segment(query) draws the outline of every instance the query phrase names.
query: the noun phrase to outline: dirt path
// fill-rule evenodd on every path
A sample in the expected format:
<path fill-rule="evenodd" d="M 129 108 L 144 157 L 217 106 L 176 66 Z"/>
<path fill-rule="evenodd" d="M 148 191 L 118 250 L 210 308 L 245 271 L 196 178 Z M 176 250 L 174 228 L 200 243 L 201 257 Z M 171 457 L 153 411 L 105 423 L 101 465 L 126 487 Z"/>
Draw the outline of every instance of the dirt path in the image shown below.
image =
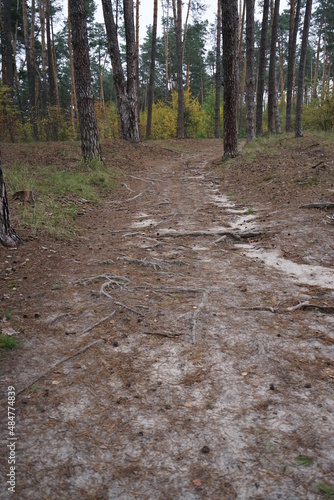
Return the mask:
<path fill-rule="evenodd" d="M 260 188 L 242 197 L 247 188 L 240 178 L 240 196 L 231 193 L 228 178 L 210 162 L 221 153 L 218 141 L 206 141 L 197 151 L 170 152 L 135 169 L 128 166 L 119 189 L 100 211 L 89 205 L 80 224 L 84 230 L 78 241 L 65 247 L 55 242 L 31 241 L 16 251 L 0 251 L 8 269 L 15 267 L 17 286 L 4 294 L 4 305 L 16 299 L 24 327 L 24 348 L 6 357 L 7 371 L 1 385 L 17 387 L 17 490 L 19 499 L 254 499 L 323 499 L 324 484 L 334 486 L 334 391 L 333 250 L 330 227 L 319 237 L 313 213 L 295 210 L 295 206 L 279 210 L 268 197 L 259 201 Z M 310 238 L 319 241 L 309 250 Z M 3 486 L 1 498 L 10 497 Z"/>

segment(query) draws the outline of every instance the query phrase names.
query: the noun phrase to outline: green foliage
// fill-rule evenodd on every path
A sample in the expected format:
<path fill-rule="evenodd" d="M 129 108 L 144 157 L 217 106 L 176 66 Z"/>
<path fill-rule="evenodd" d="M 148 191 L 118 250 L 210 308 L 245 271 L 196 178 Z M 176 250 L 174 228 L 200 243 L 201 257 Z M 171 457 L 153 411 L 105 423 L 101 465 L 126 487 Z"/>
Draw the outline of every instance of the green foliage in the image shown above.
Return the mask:
<path fill-rule="evenodd" d="M 313 458 L 305 455 L 298 455 L 297 457 L 296 455 L 296 460 L 298 464 L 298 465 L 307 467 L 311 466 L 313 462 Z"/>
<path fill-rule="evenodd" d="M 6 349 L 10 350 L 11 349 L 15 349 L 19 347 L 19 343 L 18 339 L 12 336 L 2 335 L 1 333 L 0 338 L 0 349 Z"/>
<path fill-rule="evenodd" d="M 303 126 L 305 130 L 319 130 L 323 131 L 328 132 L 332 131 L 334 122 L 334 97 L 333 92 L 331 95 L 323 94 L 317 99 L 312 99 L 311 103 L 308 106 L 304 105 L 303 114 Z"/>
<path fill-rule="evenodd" d="M 325 483 L 318 483 L 317 486 L 318 489 L 321 494 L 330 499 L 334 499 L 334 487 Z"/>
<path fill-rule="evenodd" d="M 162 102 L 158 101 L 153 105 L 152 110 L 152 120 L 151 135 L 152 139 L 164 139 L 175 138 L 177 133 L 177 108 L 173 110 L 173 107 L 167 106 Z M 145 137 L 146 132 L 147 114 L 146 110 L 141 116 L 140 130 L 142 137 Z"/>
<path fill-rule="evenodd" d="M 104 105 L 98 102 L 95 106 L 95 111 L 97 120 L 99 137 L 101 139 L 115 139 L 119 138 L 119 121 L 117 112 L 116 105 L 111 102 Z"/>

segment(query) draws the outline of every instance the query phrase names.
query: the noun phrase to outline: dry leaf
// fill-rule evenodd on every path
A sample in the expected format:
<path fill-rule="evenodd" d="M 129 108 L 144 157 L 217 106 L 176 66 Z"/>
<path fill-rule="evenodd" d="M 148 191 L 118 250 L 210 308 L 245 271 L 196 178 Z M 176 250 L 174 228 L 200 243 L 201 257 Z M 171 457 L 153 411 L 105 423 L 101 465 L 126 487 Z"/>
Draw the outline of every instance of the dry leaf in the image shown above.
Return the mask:
<path fill-rule="evenodd" d="M 191 408 L 192 406 L 192 404 L 188 402 L 187 403 L 186 402 L 184 406 L 188 408 Z"/>
<path fill-rule="evenodd" d="M 107 449 L 109 448 L 105 445 L 101 445 L 100 448 L 101 449 Z"/>
<path fill-rule="evenodd" d="M 244 372 L 243 371 L 242 376 L 244 376 L 244 377 L 248 375 L 248 372 Z"/>
<path fill-rule="evenodd" d="M 52 380 L 52 385 L 58 385 L 59 383 L 59 381 L 54 380 L 53 382 Z"/>
<path fill-rule="evenodd" d="M 194 485 L 194 486 L 198 487 L 202 486 L 202 482 L 201 480 L 197 478 L 198 479 L 195 479 L 192 481 Z"/>

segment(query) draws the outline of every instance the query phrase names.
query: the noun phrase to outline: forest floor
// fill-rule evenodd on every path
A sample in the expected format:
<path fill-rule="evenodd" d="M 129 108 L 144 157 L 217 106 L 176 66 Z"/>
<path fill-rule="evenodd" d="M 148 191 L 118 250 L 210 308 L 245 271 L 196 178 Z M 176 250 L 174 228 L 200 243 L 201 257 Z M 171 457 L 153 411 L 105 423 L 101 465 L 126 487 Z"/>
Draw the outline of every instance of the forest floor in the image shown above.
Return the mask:
<path fill-rule="evenodd" d="M 291 136 L 257 142 L 244 148 L 236 159 L 221 164 L 222 140 L 144 142 L 136 146 L 117 141 L 102 144 L 106 163 L 122 172 L 116 187 L 101 203 L 84 203 L 72 241 L 58 241 L 40 232 L 34 238 L 23 224 L 13 224 L 25 243 L 15 250 L 1 248 L 0 311 L 11 309 L 10 322 L 3 320 L 3 332 L 12 333 L 21 341 L 18 350 L 1 350 L 1 407 L 6 409 L 7 387 L 16 387 L 16 492 L 19 499 L 270 499 L 307 499 L 334 498 L 334 228 L 331 218 L 334 209 L 301 208 L 302 204 L 334 202 L 334 144 L 331 138 L 308 135 L 298 140 Z M 2 145 L 2 159 L 9 169 L 12 162 L 60 164 L 79 160 L 79 145 Z M 8 498 L 8 429 L 3 415 L 0 498 Z M 13 221 L 18 202 L 9 198 Z"/>

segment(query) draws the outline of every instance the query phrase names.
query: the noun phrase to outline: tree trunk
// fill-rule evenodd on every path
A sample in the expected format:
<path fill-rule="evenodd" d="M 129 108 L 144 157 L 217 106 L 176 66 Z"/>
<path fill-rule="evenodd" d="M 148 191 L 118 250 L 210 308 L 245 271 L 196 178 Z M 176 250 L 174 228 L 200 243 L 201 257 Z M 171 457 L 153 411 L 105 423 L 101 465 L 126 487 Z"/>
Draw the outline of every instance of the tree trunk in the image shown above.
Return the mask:
<path fill-rule="evenodd" d="M 317 51 L 315 67 L 314 74 L 314 81 L 313 85 L 312 96 L 313 98 L 317 98 L 317 83 L 319 66 L 320 52 L 321 43 L 322 27 L 322 20 L 321 23 L 318 38 Z"/>
<path fill-rule="evenodd" d="M 1 160 L 1 150 L 0 152 L 0 244 L 6 247 L 15 247 L 21 243 L 22 241 L 11 226 L 10 224 L 9 209 L 6 188 L 3 177 L 2 167 Z"/>
<path fill-rule="evenodd" d="M 165 105 L 169 104 L 168 103 L 169 95 L 169 73 L 168 68 L 169 46 L 169 3 L 167 0 L 166 5 L 166 16 L 164 13 L 164 19 L 165 21 L 163 25 L 164 41 L 164 45 L 165 65 Z"/>
<path fill-rule="evenodd" d="M 126 11 L 127 23 L 131 23 L 126 28 L 126 32 L 132 29 L 132 34 L 127 32 L 127 45 L 131 44 L 132 48 L 127 47 L 127 54 L 128 76 L 129 82 L 128 80 L 126 89 L 120 52 L 117 35 L 117 29 L 114 18 L 112 7 L 111 0 L 102 0 L 103 11 L 108 41 L 108 48 L 111 59 L 113 73 L 113 77 L 116 93 L 116 104 L 121 126 L 121 137 L 126 140 L 136 142 L 140 140 L 139 134 L 136 80 L 136 68 L 135 45 L 133 10 L 130 5 L 125 4 L 132 3 L 127 0 L 124 3 L 124 10 Z M 128 95 L 129 89 L 132 95 Z"/>
<path fill-rule="evenodd" d="M 91 84 L 91 79 L 87 30 L 86 12 L 84 5 L 84 0 L 69 0 L 70 14 L 70 19 L 72 31 L 72 39 L 73 55 L 75 83 L 78 103 L 78 108 L 81 138 L 81 145 L 83 160 L 88 161 L 94 158 L 102 159 L 99 139 Z"/>
<path fill-rule="evenodd" d="M 312 6 L 312 0 L 306 0 L 306 6 L 303 31 L 302 39 L 301 52 L 299 66 L 298 83 L 297 90 L 296 120 L 295 127 L 295 133 L 296 137 L 303 137 L 302 124 L 302 114 L 303 102 L 304 86 L 305 72 L 307 51 L 308 41 L 308 37 L 310 25 Z"/>
<path fill-rule="evenodd" d="M 246 72 L 246 143 L 248 143 L 255 138 L 255 130 L 254 103 L 255 87 L 254 54 L 254 0 L 246 0 L 246 53 L 247 57 Z"/>
<path fill-rule="evenodd" d="M 276 85 L 276 56 L 277 34 L 279 14 L 279 8 L 280 0 L 275 0 L 274 11 L 272 21 L 272 33 L 271 37 L 270 60 L 269 72 L 268 95 L 268 130 L 269 134 L 273 134 L 275 129 L 275 107 L 277 107 L 277 103 L 275 106 L 275 100 L 277 100 Z"/>
<path fill-rule="evenodd" d="M 39 15 L 40 19 L 41 37 L 42 59 L 42 73 L 43 77 L 42 86 L 42 110 L 44 115 L 46 114 L 47 106 L 47 70 L 46 51 L 45 28 L 45 21 L 46 7 L 45 0 L 39 0 Z"/>
<path fill-rule="evenodd" d="M 48 74 L 49 96 L 49 102 L 51 106 L 56 105 L 56 92 L 54 79 L 53 74 L 53 63 L 52 46 L 51 25 L 50 0 L 46 0 L 46 10 L 45 14 L 46 24 L 47 53 L 48 67 Z M 72 49 L 69 50 L 72 51 Z M 69 10 L 69 5 L 68 8 Z"/>
<path fill-rule="evenodd" d="M 154 0 L 153 24 L 152 37 L 151 62 L 150 60 L 150 76 L 149 81 L 148 100 L 147 120 L 146 135 L 147 140 L 151 138 L 152 113 L 154 92 L 155 65 L 156 52 L 157 30 L 157 22 L 158 4 L 158 0 Z"/>
<path fill-rule="evenodd" d="M 296 9 L 294 13 L 295 0 L 291 3 L 290 22 L 289 47 L 288 59 L 287 80 L 287 94 L 286 117 L 286 132 L 292 132 L 292 101 L 294 82 L 295 67 L 296 55 L 296 46 L 298 30 L 299 18 L 300 14 L 301 0 L 297 0 Z"/>
<path fill-rule="evenodd" d="M 177 80 L 178 102 L 177 132 L 177 137 L 182 140 L 185 136 L 185 107 L 184 100 L 183 77 L 183 61 L 182 54 L 183 56 L 182 35 L 182 0 L 172 0 L 173 6 L 173 11 L 176 40 L 177 64 Z"/>
<path fill-rule="evenodd" d="M 71 30 L 70 15 L 69 4 L 68 7 L 68 35 L 69 57 L 70 64 L 71 86 L 71 105 L 70 103 L 71 109 L 70 111 L 72 127 L 74 128 L 75 124 L 75 119 L 78 115 L 77 102 L 75 84 L 74 70 L 73 57 L 73 53 L 71 35 Z"/>
<path fill-rule="evenodd" d="M 4 51 L 5 73 L 5 80 L 2 82 L 7 85 L 10 89 L 11 96 L 13 96 L 14 76 L 13 52 L 12 39 L 12 33 L 11 4 L 11 0 L 4 0 L 3 13 L 3 33 Z"/>
<path fill-rule="evenodd" d="M 132 142 L 140 142 L 139 125 L 138 100 L 137 69 L 137 62 L 136 47 L 135 32 L 134 19 L 133 4 L 132 0 L 123 0 L 124 18 L 125 27 L 126 45 L 127 75 L 127 111 L 126 118 L 128 122 L 128 133 L 126 139 Z"/>
<path fill-rule="evenodd" d="M 28 79 L 30 112 L 32 125 L 32 131 L 34 140 L 38 140 L 37 116 L 36 103 L 36 80 L 35 69 L 34 46 L 34 0 L 32 1 L 31 28 L 30 38 L 29 35 L 28 22 L 27 9 L 27 5 L 26 0 L 22 0 L 23 25 L 24 29 L 24 38 L 26 54 L 27 64 Z"/>
<path fill-rule="evenodd" d="M 220 109 L 221 87 L 222 80 L 221 77 L 221 28 L 222 30 L 221 23 L 221 2 L 222 1 L 218 0 L 217 7 L 217 31 L 216 54 L 216 67 L 215 90 L 215 138 L 220 138 Z"/>
<path fill-rule="evenodd" d="M 238 4 L 237 0 L 222 0 L 223 39 L 223 70 L 224 92 L 224 109 L 223 113 L 224 129 L 224 152 L 223 159 L 234 157 L 238 154 L 238 131 L 237 118 L 239 78 L 238 55 Z"/>
<path fill-rule="evenodd" d="M 260 46 L 259 53 L 258 82 L 257 85 L 257 94 L 256 117 L 256 135 L 261 138 L 263 134 L 263 98 L 265 81 L 266 61 L 266 50 L 267 40 L 268 26 L 269 4 L 269 0 L 264 0 L 263 11 Z"/>

